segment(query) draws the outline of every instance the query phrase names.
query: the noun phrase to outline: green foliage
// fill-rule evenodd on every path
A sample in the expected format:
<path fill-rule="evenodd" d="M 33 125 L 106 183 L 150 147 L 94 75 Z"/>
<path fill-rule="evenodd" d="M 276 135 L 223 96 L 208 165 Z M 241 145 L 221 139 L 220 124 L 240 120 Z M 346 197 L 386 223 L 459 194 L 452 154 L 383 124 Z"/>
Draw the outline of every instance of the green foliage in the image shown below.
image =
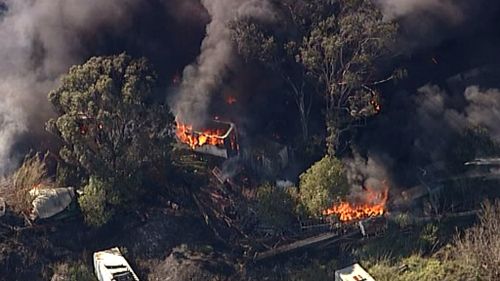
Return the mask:
<path fill-rule="evenodd" d="M 56 179 L 58 186 L 80 186 L 82 183 L 82 173 L 78 171 L 78 167 L 74 167 L 67 164 L 68 163 L 61 162 L 57 164 L 56 173 Z"/>
<path fill-rule="evenodd" d="M 368 266 L 368 270 L 373 277 L 379 281 L 412 281 L 417 280 L 436 281 L 475 280 L 468 271 L 469 269 L 453 261 L 441 261 L 435 258 L 426 258 L 418 255 L 414 255 L 401 260 L 399 264 L 391 264 L 391 262 L 387 260 L 382 260 L 373 265 Z"/>
<path fill-rule="evenodd" d="M 500 200 L 493 204 L 485 202 L 480 217 L 480 222 L 466 231 L 461 235 L 455 237 L 453 243 L 446 246 L 430 257 L 421 256 L 421 253 L 430 251 L 440 239 L 444 239 L 445 233 L 440 227 L 451 228 L 444 225 L 428 224 L 424 226 L 418 231 L 413 231 L 406 235 L 392 231 L 385 237 L 374 243 L 368 243 L 371 247 L 363 246 L 365 255 L 363 259 L 367 267 L 376 280 L 406 281 L 415 280 L 460 280 L 469 281 L 482 280 L 487 281 L 500 280 L 500 271 L 498 267 L 500 263 Z M 407 241 L 407 246 L 402 245 L 400 241 Z M 385 251 L 383 255 L 379 254 Z"/>
<path fill-rule="evenodd" d="M 448 240 L 452 241 L 453 233 L 448 233 L 440 227 L 446 229 L 452 227 L 443 223 L 439 225 L 433 223 L 429 223 L 421 226 L 415 225 L 415 222 L 411 222 L 408 217 L 404 215 L 397 219 L 396 224 L 391 223 L 383 236 L 372 240 L 353 250 L 355 256 L 365 261 L 374 261 L 384 259 L 397 260 L 411 256 L 430 252 Z M 410 223 L 414 225 L 411 228 L 407 228 Z"/>
<path fill-rule="evenodd" d="M 374 87 L 378 82 L 376 77 L 381 75 L 377 72 L 376 62 L 390 52 L 391 45 L 393 44 L 397 28 L 394 23 L 383 20 L 382 14 L 371 1 L 360 0 L 345 0 L 338 1 L 338 5 L 328 17 L 319 20 L 315 27 L 303 39 L 296 59 L 304 65 L 308 73 L 315 81 L 324 94 L 326 105 L 326 122 L 328 131 L 327 142 L 330 155 L 335 155 L 340 144 L 341 133 L 350 129 L 353 123 L 360 119 L 372 116 L 378 112 L 378 108 L 374 103 L 379 97 Z M 395 74 L 383 80 L 397 78 Z"/>
<path fill-rule="evenodd" d="M 266 184 L 258 188 L 256 199 L 256 209 L 258 217 L 264 225 L 274 227 L 280 231 L 284 231 L 292 225 L 295 217 L 294 212 L 296 205 L 296 201 L 292 192 Z"/>
<path fill-rule="evenodd" d="M 348 193 L 348 184 L 343 165 L 340 160 L 330 156 L 326 156 L 316 163 L 300 176 L 300 181 L 299 198 L 301 203 L 310 215 L 320 215 L 322 211 L 331 206 L 332 203 Z"/>
<path fill-rule="evenodd" d="M 257 24 L 247 20 L 244 21 L 234 22 L 232 24 L 233 39 L 238 49 L 239 54 L 248 61 L 252 60 L 256 60 L 265 64 L 273 68 L 276 66 L 272 64 L 275 62 L 278 49 L 278 46 L 276 40 L 273 36 L 264 34 L 264 31 Z"/>
<path fill-rule="evenodd" d="M 134 59 L 124 54 L 116 56 L 91 58 L 86 64 L 72 67 L 67 75 L 62 78 L 61 85 L 49 94 L 49 99 L 58 114 L 57 118 L 48 121 L 47 129 L 61 138 L 64 144 L 59 153 L 66 165 L 83 178 L 94 176 L 109 183 L 112 187 L 104 193 L 106 195 L 105 202 L 115 206 L 123 205 L 135 199 L 144 191 L 143 184 L 156 167 L 165 167 L 168 162 L 173 130 L 173 118 L 167 106 L 157 101 L 153 90 L 156 84 L 156 75 L 149 64 L 145 59 Z M 72 175 L 67 171 L 62 171 L 59 175 L 65 177 L 59 181 L 67 181 Z"/>
<path fill-rule="evenodd" d="M 86 223 L 91 226 L 96 227 L 102 226 L 104 224 L 110 219 L 112 215 L 111 211 L 107 208 L 106 204 L 106 200 L 110 198 L 106 193 L 112 191 L 112 186 L 108 183 L 98 179 L 94 177 L 91 177 L 88 184 L 84 187 L 83 191 L 83 195 L 78 198 L 79 205 L 83 215 Z"/>
<path fill-rule="evenodd" d="M 388 54 L 395 40 L 397 29 L 396 23 L 383 20 L 383 16 L 376 5 L 368 0 L 314 1 L 298 0 L 300 1 L 285 0 L 274 3 L 280 17 L 279 23 L 287 26 L 286 30 L 265 24 L 252 19 L 244 18 L 232 24 L 233 38 L 239 52 L 246 59 L 260 62 L 282 78 L 298 108 L 304 140 L 308 139 L 308 124 L 315 91 L 319 93 L 326 105 L 326 123 L 328 130 L 327 142 L 330 155 L 334 155 L 340 143 L 341 134 L 351 129 L 353 124 L 361 119 L 372 116 L 379 111 L 379 95 L 376 90 L 376 85 L 389 80 L 402 78 L 405 74 L 403 70 L 397 70 L 391 75 L 380 74 L 376 66 L 377 62 Z"/>
<path fill-rule="evenodd" d="M 409 226 L 413 223 L 411 216 L 409 213 L 400 213 L 396 215 L 393 220 L 398 226 L 398 227 L 402 229 Z"/>
<path fill-rule="evenodd" d="M 302 142 L 307 143 L 309 139 L 309 121 L 312 105 L 314 101 L 314 85 L 311 85 L 304 66 L 297 58 L 303 38 L 307 36 L 317 23 L 328 14 L 332 5 L 327 1 L 283 0 L 274 3 L 276 11 L 281 15 L 280 24 L 286 25 L 288 31 L 261 23 L 254 19 L 244 18 L 231 23 L 232 36 L 239 53 L 248 61 L 256 61 L 265 66 L 281 79 L 286 86 L 287 92 L 297 106 L 302 133 Z"/>
<path fill-rule="evenodd" d="M 56 266 L 54 270 L 59 279 L 55 280 L 78 281 L 97 281 L 91 268 L 84 264 L 80 262 L 76 263 L 63 263 Z"/>
<path fill-rule="evenodd" d="M 437 225 L 430 223 L 424 226 L 420 233 L 419 240 L 421 250 L 422 249 L 428 250 L 433 248 L 439 241 L 439 229 Z"/>

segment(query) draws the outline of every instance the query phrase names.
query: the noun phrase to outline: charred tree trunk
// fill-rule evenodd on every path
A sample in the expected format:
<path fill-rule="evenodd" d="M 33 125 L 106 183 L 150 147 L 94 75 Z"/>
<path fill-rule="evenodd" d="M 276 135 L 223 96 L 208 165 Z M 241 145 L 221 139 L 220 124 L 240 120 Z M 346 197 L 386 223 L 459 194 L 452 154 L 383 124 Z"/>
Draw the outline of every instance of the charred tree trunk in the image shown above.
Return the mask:
<path fill-rule="evenodd" d="M 307 142 L 309 135 L 309 127 L 308 127 L 310 112 L 312 104 L 312 96 L 307 100 L 307 95 L 305 89 L 305 85 L 306 83 L 305 78 L 305 74 L 302 74 L 300 81 L 300 85 L 296 84 L 288 75 L 282 74 L 282 76 L 289 86 L 290 88 L 290 92 L 293 97 L 297 107 L 299 114 L 299 120 L 301 125 L 302 139 L 305 142 Z"/>
<path fill-rule="evenodd" d="M 309 130 L 308 126 L 309 118 L 309 114 L 311 106 L 311 101 L 307 106 L 306 104 L 304 91 L 302 89 L 300 94 L 299 92 L 297 99 L 296 97 L 299 113 L 299 117 L 301 125 L 302 136 L 302 140 L 305 142 L 308 140 L 309 136 Z"/>

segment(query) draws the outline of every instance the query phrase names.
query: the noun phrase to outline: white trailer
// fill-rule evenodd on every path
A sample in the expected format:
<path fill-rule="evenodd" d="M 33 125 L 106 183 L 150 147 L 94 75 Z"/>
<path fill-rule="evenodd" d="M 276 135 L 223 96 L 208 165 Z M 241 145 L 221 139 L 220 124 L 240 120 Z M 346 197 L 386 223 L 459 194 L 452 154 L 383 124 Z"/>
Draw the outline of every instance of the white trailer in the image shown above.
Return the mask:
<path fill-rule="evenodd" d="M 358 263 L 352 265 L 339 270 L 335 271 L 335 281 L 375 281 L 373 277 L 369 275 L 369 273 L 364 270 Z"/>
<path fill-rule="evenodd" d="M 96 276 L 99 281 L 139 281 L 139 279 L 130 266 L 126 260 L 122 255 L 119 249 L 115 247 L 110 249 L 94 253 L 93 257 L 94 263 L 94 268 Z"/>

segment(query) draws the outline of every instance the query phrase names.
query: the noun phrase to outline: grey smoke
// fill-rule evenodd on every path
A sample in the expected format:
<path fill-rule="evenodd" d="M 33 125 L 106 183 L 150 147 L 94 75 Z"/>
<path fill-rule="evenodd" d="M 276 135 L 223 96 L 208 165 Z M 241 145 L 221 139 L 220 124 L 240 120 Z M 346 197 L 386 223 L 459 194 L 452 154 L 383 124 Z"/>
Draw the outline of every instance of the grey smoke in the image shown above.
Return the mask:
<path fill-rule="evenodd" d="M 392 160 L 388 157 L 382 155 L 368 154 L 366 158 L 355 152 L 354 153 L 353 157 L 349 158 L 343 160 L 350 189 L 350 200 L 359 202 L 365 199 L 366 190 L 369 189 L 375 191 L 381 192 L 391 185 L 391 178 L 389 171 L 392 165 Z"/>
<path fill-rule="evenodd" d="M 466 118 L 467 122 L 473 126 L 479 126 L 487 129 L 490 134 L 495 141 L 500 142 L 500 90 L 496 89 L 489 89 L 482 92 L 478 86 L 472 86 L 467 88 L 464 94 L 466 100 L 468 104 L 462 117 Z"/>
<path fill-rule="evenodd" d="M 128 13 L 141 1 L 132 0 L 5 0 L 3 7 L 8 7 L 0 16 L 0 82 L 0 175 L 10 171 L 16 163 L 17 159 L 12 155 L 12 149 L 20 136 L 42 130 L 44 122 L 53 113 L 47 101 L 47 94 L 57 83 L 59 77 L 68 70 L 71 65 L 83 62 L 87 55 L 82 43 L 85 39 L 92 38 L 100 28 L 108 27 L 118 29 L 126 28 Z"/>
<path fill-rule="evenodd" d="M 459 3 L 461 1 L 445 0 L 378 0 L 383 12 L 387 19 L 394 19 L 414 13 L 419 13 L 423 12 L 445 17 L 449 20 L 456 23 L 463 19 L 465 11 L 462 8 Z"/>
<path fill-rule="evenodd" d="M 436 86 L 427 85 L 419 89 L 419 96 L 417 96 L 417 103 L 419 106 L 417 112 L 421 126 L 430 132 L 435 132 L 435 135 L 442 137 L 448 131 L 462 133 L 466 128 L 479 127 L 486 129 L 492 138 L 497 141 L 500 141 L 500 90 L 494 89 L 481 90 L 478 86 L 470 86 L 466 88 L 463 94 L 465 105 L 461 108 L 451 108 L 447 103 L 447 99 L 451 99 L 447 93 Z"/>
<path fill-rule="evenodd" d="M 228 25 L 231 21 L 241 17 L 250 17 L 262 20 L 272 20 L 274 16 L 270 3 L 266 0 L 202 0 L 201 2 L 208 12 L 211 19 L 206 28 L 206 36 L 201 45 L 201 53 L 195 62 L 184 69 L 183 76 L 183 80 L 178 94 L 171 102 L 173 110 L 177 117 L 180 121 L 192 124 L 199 124 L 208 119 L 208 108 L 212 95 L 221 85 L 229 70 L 233 68 L 236 57 L 231 39 L 230 31 Z"/>
<path fill-rule="evenodd" d="M 399 41 L 400 47 L 398 51 L 409 54 L 416 49 L 439 45 L 439 43 L 445 40 L 472 30 L 477 26 L 484 24 L 487 20 L 497 18 L 495 13 L 500 7 L 500 2 L 487 0 L 375 0 L 380 7 L 386 20 L 396 20 L 400 26 L 400 36 Z"/>

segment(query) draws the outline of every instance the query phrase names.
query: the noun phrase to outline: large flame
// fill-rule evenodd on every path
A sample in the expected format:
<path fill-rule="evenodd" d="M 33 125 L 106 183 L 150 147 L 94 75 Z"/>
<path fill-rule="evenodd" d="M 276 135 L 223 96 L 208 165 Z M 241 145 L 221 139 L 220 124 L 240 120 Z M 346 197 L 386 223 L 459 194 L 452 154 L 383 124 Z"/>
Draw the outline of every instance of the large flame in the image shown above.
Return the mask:
<path fill-rule="evenodd" d="M 371 217 L 381 216 L 385 213 L 386 209 L 386 205 L 388 197 L 388 187 L 384 185 L 384 189 L 381 191 L 377 191 L 370 188 L 367 188 L 365 192 L 363 202 L 361 203 L 342 202 L 331 207 L 324 211 L 323 214 L 327 216 L 334 215 L 338 215 L 340 222 L 347 222 L 359 220 Z"/>
<path fill-rule="evenodd" d="M 201 130 L 200 132 L 194 131 L 192 126 L 184 124 L 177 122 L 176 130 L 176 134 L 179 140 L 183 143 L 187 144 L 193 149 L 200 147 L 207 144 L 212 145 L 224 145 L 224 140 L 221 136 L 225 133 L 219 129 L 209 129 Z"/>

